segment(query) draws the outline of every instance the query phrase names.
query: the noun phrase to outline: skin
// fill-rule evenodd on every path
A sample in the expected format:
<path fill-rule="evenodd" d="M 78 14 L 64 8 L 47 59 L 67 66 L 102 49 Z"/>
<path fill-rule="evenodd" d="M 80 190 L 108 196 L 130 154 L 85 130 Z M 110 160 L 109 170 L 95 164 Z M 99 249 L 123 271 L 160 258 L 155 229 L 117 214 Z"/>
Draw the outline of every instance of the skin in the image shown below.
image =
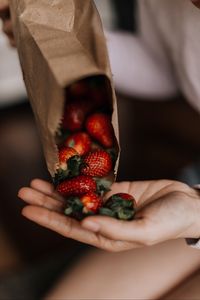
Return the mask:
<path fill-rule="evenodd" d="M 30 187 L 25 187 L 20 190 L 18 196 L 28 204 L 22 211 L 22 215 L 31 220 L 64 236 L 111 252 L 118 252 L 132 249 L 144 246 L 148 246 L 172 239 L 185 238 L 189 237 L 197 239 L 200 235 L 200 197 L 197 191 L 182 183 L 175 181 L 163 180 L 136 182 L 123 182 L 113 184 L 111 193 L 106 196 L 114 193 L 123 192 L 133 195 L 137 204 L 137 209 L 136 220 L 130 221 L 120 221 L 112 218 L 99 216 L 88 217 L 81 222 L 78 222 L 62 214 L 64 199 L 56 193 L 52 185 L 39 179 L 36 179 L 31 182 Z"/>
<path fill-rule="evenodd" d="M 13 32 L 12 24 L 10 16 L 10 12 L 8 2 L 7 0 L 0 0 L 0 19 L 2 20 L 3 24 L 2 29 L 3 31 L 7 36 L 9 40 L 9 42 L 12 47 L 16 47 L 16 45 Z"/>

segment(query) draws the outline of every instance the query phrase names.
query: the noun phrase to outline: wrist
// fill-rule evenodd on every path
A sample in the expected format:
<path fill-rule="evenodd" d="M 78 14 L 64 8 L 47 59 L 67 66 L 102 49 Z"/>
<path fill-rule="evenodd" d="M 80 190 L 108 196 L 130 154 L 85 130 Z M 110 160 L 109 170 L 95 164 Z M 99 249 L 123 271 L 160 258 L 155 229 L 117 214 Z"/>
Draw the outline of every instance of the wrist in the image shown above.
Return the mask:
<path fill-rule="evenodd" d="M 192 222 L 191 226 L 188 231 L 187 236 L 185 236 L 185 238 L 192 241 L 193 244 L 193 241 L 191 240 L 196 240 L 200 239 L 200 185 L 197 185 L 192 188 L 191 187 L 192 191 L 191 196 L 189 200 L 191 201 L 191 205 L 193 209 L 191 211 L 191 216 Z"/>
<path fill-rule="evenodd" d="M 200 234 L 198 237 L 194 238 L 186 238 L 186 243 L 190 246 L 196 249 L 200 249 Z M 198 185 L 197 185 L 193 187 L 196 193 L 197 193 L 197 197 L 199 197 L 200 199 L 200 184 Z"/>

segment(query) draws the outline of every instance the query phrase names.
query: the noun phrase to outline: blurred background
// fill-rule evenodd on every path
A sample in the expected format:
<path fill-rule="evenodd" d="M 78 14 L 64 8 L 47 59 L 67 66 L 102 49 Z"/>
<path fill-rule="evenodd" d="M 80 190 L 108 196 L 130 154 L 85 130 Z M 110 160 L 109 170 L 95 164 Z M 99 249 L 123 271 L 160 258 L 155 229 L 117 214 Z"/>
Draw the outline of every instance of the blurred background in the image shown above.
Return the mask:
<path fill-rule="evenodd" d="M 28 185 L 31 179 L 37 177 L 50 180 L 46 167 L 35 122 L 26 94 L 18 61 L 16 50 L 9 47 L 6 38 L 0 32 L 0 166 L 0 187 L 1 191 L 0 212 L 0 299 L 17 299 L 16 295 L 26 299 L 39 299 L 62 271 L 71 265 L 76 254 L 84 253 L 86 247 L 76 242 L 65 239 L 24 219 L 20 213 L 23 205 L 17 197 L 17 193 L 20 187 Z M 198 182 L 198 177 L 190 166 L 199 160 L 200 144 L 200 117 L 187 103 L 181 94 L 169 101 L 156 101 L 124 96 L 118 93 L 118 98 L 120 133 L 121 146 L 122 150 L 118 178 L 120 180 L 135 180 L 165 178 L 172 179 L 179 178 L 192 184 Z M 126 7 L 123 0 L 95 0 L 106 30 L 122 30 L 134 33 L 137 31 L 137 1 L 126 1 Z"/>

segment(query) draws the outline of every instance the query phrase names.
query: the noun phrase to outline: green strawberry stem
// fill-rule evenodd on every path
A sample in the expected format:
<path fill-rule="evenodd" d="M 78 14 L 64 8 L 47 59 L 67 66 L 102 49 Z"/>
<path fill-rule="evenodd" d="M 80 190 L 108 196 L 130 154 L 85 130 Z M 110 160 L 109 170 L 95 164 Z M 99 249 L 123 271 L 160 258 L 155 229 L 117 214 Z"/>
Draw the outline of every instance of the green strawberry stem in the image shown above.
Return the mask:
<path fill-rule="evenodd" d="M 106 214 L 110 216 L 113 216 L 118 219 L 123 220 L 133 220 L 135 212 L 134 203 L 132 200 L 123 200 L 121 195 L 114 194 L 116 195 L 111 196 L 104 205 L 104 207 L 101 213 Z"/>
<path fill-rule="evenodd" d="M 67 165 L 67 166 L 69 174 L 68 176 L 71 178 L 76 176 L 80 175 L 80 169 L 83 164 L 82 158 L 79 156 L 77 155 L 72 157 L 68 160 Z"/>
<path fill-rule="evenodd" d="M 64 170 L 60 168 L 59 168 L 55 174 L 56 175 L 52 178 L 54 186 L 56 187 L 58 185 L 68 177 L 68 170 Z"/>
<path fill-rule="evenodd" d="M 110 180 L 103 178 L 95 178 L 95 179 L 97 186 L 97 193 L 101 196 L 103 196 L 106 192 L 110 191 L 110 186 L 111 188 L 112 182 Z"/>
<path fill-rule="evenodd" d="M 73 197 L 73 196 L 66 199 L 66 208 L 64 210 L 64 214 L 67 216 L 72 217 L 79 221 L 85 218 L 85 217 L 95 215 L 92 211 L 89 211 L 85 212 L 84 210 L 84 206 L 80 200 L 79 197 Z"/>
<path fill-rule="evenodd" d="M 77 155 L 76 155 L 72 157 L 67 161 L 67 168 L 68 169 L 64 170 L 60 168 L 57 171 L 54 177 L 53 178 L 53 182 L 55 186 L 56 186 L 65 180 L 68 179 L 75 177 L 79 175 L 80 175 L 80 168 L 84 165 L 81 157 Z"/>
<path fill-rule="evenodd" d="M 99 214 L 104 216 L 115 217 L 116 219 L 116 213 L 110 209 L 105 207 L 103 207 L 99 209 Z"/>
<path fill-rule="evenodd" d="M 120 198 L 115 198 L 115 201 L 114 199 L 112 200 L 108 200 L 106 204 L 106 206 L 107 206 L 112 209 L 117 209 L 118 207 L 127 208 L 133 208 L 133 202 L 131 201 L 124 200 Z"/>
<path fill-rule="evenodd" d="M 117 214 L 118 219 L 123 220 L 133 220 L 133 219 L 135 212 L 134 210 L 123 208 L 119 209 L 119 210 Z"/>
<path fill-rule="evenodd" d="M 72 215 L 73 211 L 72 207 L 69 207 L 64 210 L 64 214 L 68 216 Z"/>
<path fill-rule="evenodd" d="M 116 149 L 114 148 L 109 148 L 111 149 L 107 149 L 107 151 L 110 155 L 113 163 L 113 165 L 115 165 L 118 155 L 118 153 Z"/>
<path fill-rule="evenodd" d="M 66 199 L 66 206 L 64 210 L 64 214 L 70 217 L 72 217 L 78 220 L 81 220 L 83 217 L 83 209 L 84 207 L 82 203 L 78 197 L 70 197 Z"/>

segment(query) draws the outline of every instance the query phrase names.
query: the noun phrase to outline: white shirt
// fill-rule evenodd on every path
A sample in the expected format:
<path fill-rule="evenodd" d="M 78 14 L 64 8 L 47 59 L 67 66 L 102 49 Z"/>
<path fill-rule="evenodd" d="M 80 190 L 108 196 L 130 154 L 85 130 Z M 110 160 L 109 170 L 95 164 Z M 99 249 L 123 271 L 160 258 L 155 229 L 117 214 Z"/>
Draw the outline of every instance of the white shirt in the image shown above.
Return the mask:
<path fill-rule="evenodd" d="M 7 40 L 6 36 L 1 32 L 1 23 L 0 26 L 0 108 L 8 106 L 13 105 L 22 101 L 23 101 L 26 96 L 26 92 L 24 84 L 22 77 L 22 73 L 20 68 L 19 61 L 16 49 L 10 47 Z"/>
<path fill-rule="evenodd" d="M 139 0 L 139 31 L 136 35 L 117 32 L 107 34 L 111 66 L 113 71 L 115 84 L 118 90 L 122 92 L 130 95 L 153 98 L 167 98 L 173 95 L 179 90 L 184 94 L 186 98 L 194 108 L 200 111 L 200 10 L 188 0 Z"/>

